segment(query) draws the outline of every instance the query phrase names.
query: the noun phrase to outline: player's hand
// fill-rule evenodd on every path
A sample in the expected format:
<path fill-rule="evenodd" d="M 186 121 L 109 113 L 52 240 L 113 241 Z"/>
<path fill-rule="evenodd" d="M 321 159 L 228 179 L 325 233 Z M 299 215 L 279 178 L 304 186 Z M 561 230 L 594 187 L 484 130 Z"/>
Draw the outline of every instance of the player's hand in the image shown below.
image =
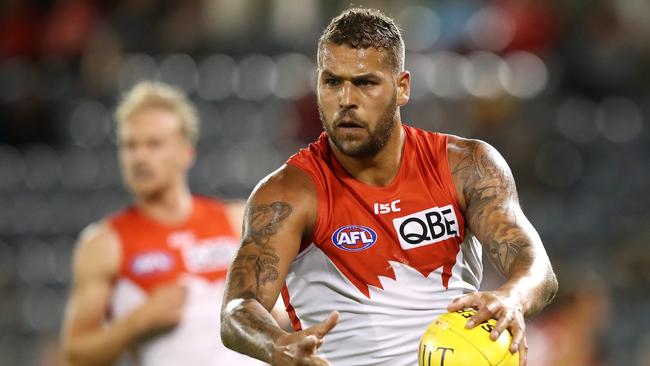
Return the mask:
<path fill-rule="evenodd" d="M 161 285 L 154 289 L 145 303 L 134 312 L 134 320 L 140 324 L 140 333 L 148 334 L 166 330 L 175 326 L 180 322 L 184 305 L 187 297 L 187 289 L 179 285 Z"/>
<path fill-rule="evenodd" d="M 493 341 L 497 339 L 506 328 L 512 333 L 512 340 L 510 348 L 511 353 L 519 352 L 519 366 L 526 366 L 527 350 L 528 348 L 525 336 L 525 321 L 521 303 L 516 297 L 497 291 L 489 291 L 487 292 L 476 292 L 462 296 L 454 300 L 448 307 L 448 311 L 452 312 L 467 308 L 473 308 L 477 311 L 476 314 L 468 319 L 466 326 L 469 330 L 493 317 L 498 322 L 489 336 Z"/>
<path fill-rule="evenodd" d="M 331 331 L 337 323 L 339 318 L 338 312 L 334 311 L 323 321 L 309 328 L 299 332 L 286 334 L 278 338 L 275 343 L 272 358 L 272 365 L 277 366 L 327 366 L 331 364 L 328 361 L 315 354 L 323 341 L 324 336 Z"/>

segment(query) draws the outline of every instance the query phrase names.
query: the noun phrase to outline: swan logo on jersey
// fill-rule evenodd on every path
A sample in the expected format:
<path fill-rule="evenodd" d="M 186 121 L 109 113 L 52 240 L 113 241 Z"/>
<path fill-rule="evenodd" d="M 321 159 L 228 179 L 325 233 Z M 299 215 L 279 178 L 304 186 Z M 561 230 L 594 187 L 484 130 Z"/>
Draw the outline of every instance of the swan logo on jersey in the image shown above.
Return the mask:
<path fill-rule="evenodd" d="M 145 276 L 160 273 L 168 272 L 173 268 L 174 260 L 169 253 L 161 251 L 152 251 L 148 252 L 142 253 L 133 258 L 131 264 L 131 268 L 133 273 L 138 276 Z"/>
<path fill-rule="evenodd" d="M 237 251 L 237 243 L 232 237 L 226 236 L 199 239 L 190 231 L 184 231 L 171 234 L 168 239 L 168 244 L 172 247 L 180 250 L 186 267 L 190 272 L 199 273 L 203 273 L 226 269 Z"/>
<path fill-rule="evenodd" d="M 364 250 L 374 245 L 377 240 L 377 235 L 375 231 L 367 227 L 358 225 L 348 225 L 339 228 L 332 234 L 332 243 L 339 248 L 347 251 L 354 252 Z"/>
<path fill-rule="evenodd" d="M 452 205 L 448 205 L 443 207 L 434 207 L 402 217 L 393 219 L 393 223 L 394 227 L 397 232 L 401 247 L 406 250 L 436 243 L 454 237 L 459 236 L 459 231 L 458 222 Z"/>

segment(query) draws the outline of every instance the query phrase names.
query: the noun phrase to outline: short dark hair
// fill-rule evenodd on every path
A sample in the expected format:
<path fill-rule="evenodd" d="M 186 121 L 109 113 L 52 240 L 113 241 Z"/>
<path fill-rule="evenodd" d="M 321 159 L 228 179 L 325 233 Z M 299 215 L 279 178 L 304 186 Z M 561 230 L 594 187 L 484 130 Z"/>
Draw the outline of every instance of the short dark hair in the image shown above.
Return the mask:
<path fill-rule="evenodd" d="M 378 50 L 383 49 L 387 51 L 388 60 L 396 73 L 404 69 L 404 43 L 399 29 L 394 20 L 376 9 L 362 8 L 349 8 L 333 19 L 324 31 L 319 40 L 318 47 L 318 63 L 320 67 L 322 60 L 322 49 L 328 43 L 339 45 L 345 44 L 353 48 L 365 48 L 373 47 Z"/>

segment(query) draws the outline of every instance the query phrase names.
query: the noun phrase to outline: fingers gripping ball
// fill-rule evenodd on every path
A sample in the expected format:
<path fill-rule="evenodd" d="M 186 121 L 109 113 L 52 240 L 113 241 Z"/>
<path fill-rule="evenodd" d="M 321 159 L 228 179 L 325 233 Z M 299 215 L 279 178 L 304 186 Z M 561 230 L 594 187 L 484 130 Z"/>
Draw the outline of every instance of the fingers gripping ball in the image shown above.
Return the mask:
<path fill-rule="evenodd" d="M 488 338 L 497 321 L 493 319 L 478 325 L 472 329 L 465 329 L 467 319 L 477 312 L 470 310 L 459 310 L 461 311 L 444 314 L 435 319 L 427 329 L 421 338 L 419 349 L 418 366 L 519 366 L 519 353 L 511 354 L 509 348 L 511 341 L 511 335 L 506 329 L 495 342 Z"/>

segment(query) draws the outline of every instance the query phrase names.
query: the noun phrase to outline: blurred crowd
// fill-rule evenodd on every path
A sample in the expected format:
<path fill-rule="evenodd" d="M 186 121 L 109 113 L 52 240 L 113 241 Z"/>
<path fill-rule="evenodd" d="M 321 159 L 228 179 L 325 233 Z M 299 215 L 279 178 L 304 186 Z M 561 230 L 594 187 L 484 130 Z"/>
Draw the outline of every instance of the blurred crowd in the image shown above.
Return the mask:
<path fill-rule="evenodd" d="M 64 0 L 0 0 L 0 365 L 54 365 L 56 340 L 70 277 L 70 255 L 77 233 L 87 224 L 129 202 L 121 183 L 114 144 L 113 109 L 121 93 L 141 79 L 158 79 L 185 89 L 197 106 L 203 123 L 197 163 L 190 181 L 196 192 L 228 198 L 245 198 L 255 183 L 321 132 L 314 90 L 316 41 L 327 21 L 349 5 L 349 1 L 293 0 L 128 0 L 114 1 Z M 645 314 L 650 305 L 650 193 L 650 5 L 647 0 L 468 0 L 404 1 L 354 1 L 355 5 L 377 7 L 395 18 L 402 27 L 407 48 L 406 67 L 412 74 L 412 99 L 402 111 L 405 123 L 426 129 L 483 139 L 499 149 L 513 169 L 524 209 L 542 237 L 558 273 L 561 291 L 554 305 L 530 323 L 531 366 L 650 365 L 650 319 Z M 485 286 L 493 286 L 500 280 L 488 273 Z"/>

